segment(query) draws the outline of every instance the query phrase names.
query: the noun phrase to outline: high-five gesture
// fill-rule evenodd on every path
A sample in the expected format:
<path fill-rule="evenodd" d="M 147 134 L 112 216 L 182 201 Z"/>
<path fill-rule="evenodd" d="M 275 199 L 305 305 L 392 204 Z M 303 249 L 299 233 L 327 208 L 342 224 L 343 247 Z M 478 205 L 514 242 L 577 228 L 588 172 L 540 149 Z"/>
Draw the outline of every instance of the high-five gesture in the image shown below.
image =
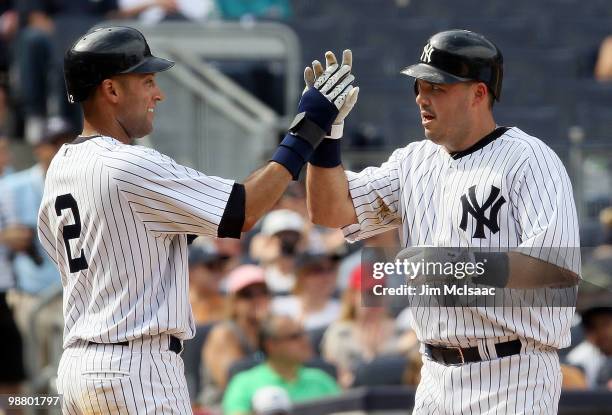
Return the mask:
<path fill-rule="evenodd" d="M 335 104 L 339 111 L 333 123 L 335 125 L 342 124 L 343 121 L 353 108 L 358 98 L 359 88 L 352 85 L 355 79 L 352 73 L 352 53 L 350 49 L 343 50 L 342 65 L 338 64 L 336 57 L 333 52 L 329 51 L 325 54 L 326 66 L 325 70 L 319 60 L 313 61 L 312 66 L 306 67 L 304 71 L 304 78 L 306 86 L 304 91 L 311 87 L 318 88 L 323 95 Z"/>

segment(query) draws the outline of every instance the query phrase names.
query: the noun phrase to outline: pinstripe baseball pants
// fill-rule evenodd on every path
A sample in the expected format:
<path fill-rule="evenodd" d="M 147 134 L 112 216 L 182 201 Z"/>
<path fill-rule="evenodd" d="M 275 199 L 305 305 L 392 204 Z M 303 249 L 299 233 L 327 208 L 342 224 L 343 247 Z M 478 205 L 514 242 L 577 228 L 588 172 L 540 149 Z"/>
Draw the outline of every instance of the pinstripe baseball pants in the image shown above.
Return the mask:
<path fill-rule="evenodd" d="M 169 350 L 169 336 L 161 335 L 132 341 L 127 345 L 113 345 L 93 344 L 81 341 L 65 349 L 59 364 L 57 385 L 59 393 L 63 395 L 62 414 L 191 414 L 191 407 L 185 378 L 183 361 L 180 356 Z"/>
<path fill-rule="evenodd" d="M 413 414 L 423 415 L 428 414 L 437 415 L 450 414 L 532 414 L 536 415 L 557 414 L 562 379 L 558 355 L 555 350 L 541 351 L 534 350 L 526 353 L 461 365 L 447 366 L 423 357 L 423 366 L 421 372 L 421 380 L 417 389 Z"/>

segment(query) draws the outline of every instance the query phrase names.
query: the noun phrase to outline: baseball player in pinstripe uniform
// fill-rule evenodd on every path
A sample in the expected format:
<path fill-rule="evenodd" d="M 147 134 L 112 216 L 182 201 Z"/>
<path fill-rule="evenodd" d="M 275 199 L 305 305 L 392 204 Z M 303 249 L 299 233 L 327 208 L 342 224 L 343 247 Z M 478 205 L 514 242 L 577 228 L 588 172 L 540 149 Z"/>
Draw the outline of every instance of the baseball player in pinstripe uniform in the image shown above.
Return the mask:
<path fill-rule="evenodd" d="M 369 167 L 359 173 L 344 171 L 340 163 L 339 140 L 325 138 L 318 150 L 325 148 L 327 152 L 311 160 L 307 176 L 308 206 L 313 222 L 332 227 L 342 227 L 347 240 L 355 241 L 399 226 L 403 248 L 400 257 L 410 258 L 426 250 L 425 246 L 478 248 L 495 252 L 481 254 L 495 272 L 486 275 L 485 285 L 502 288 L 541 288 L 563 286 L 575 288 L 580 271 L 578 225 L 570 180 L 562 163 L 552 150 L 541 141 L 516 128 L 497 126 L 492 115 L 493 102 L 500 99 L 502 78 L 502 55 L 498 48 L 483 36 L 466 30 L 450 30 L 433 35 L 424 47 L 420 62 L 401 71 L 415 80 L 416 101 L 427 140 L 413 142 L 397 150 L 379 167 Z M 421 343 L 424 364 L 417 392 L 414 414 L 496 414 L 556 414 L 561 386 L 561 375 L 557 350 L 570 344 L 570 321 L 575 310 L 571 305 L 542 307 L 529 304 L 519 307 L 460 307 L 434 306 L 418 300 L 410 303 L 413 326 Z M 304 73 L 308 85 L 324 70 L 317 63 Z M 553 259 L 548 252 L 566 252 Z M 336 62 L 332 54 L 327 64 Z"/>
<path fill-rule="evenodd" d="M 155 82 L 155 74 L 173 67 L 173 62 L 153 56 L 143 35 L 135 29 L 124 27 L 107 27 L 84 34 L 66 53 L 64 67 L 69 101 L 81 103 L 84 113 L 84 132 L 73 142 L 62 147 L 52 161 L 47 173 L 42 204 L 39 211 L 38 234 L 44 248 L 59 268 L 64 289 L 63 306 L 65 322 L 63 352 L 58 371 L 58 390 L 63 396 L 63 412 L 69 414 L 95 413 L 114 414 L 185 414 L 191 412 L 181 356 L 182 342 L 194 336 L 194 324 L 188 297 L 187 256 L 188 234 L 237 238 L 271 208 L 326 134 L 331 131 L 334 120 L 349 111 L 356 98 L 349 64 L 327 73 L 316 86 L 305 91 L 298 106 L 298 115 L 269 163 L 246 180 L 244 184 L 204 174 L 179 164 L 154 150 L 130 144 L 151 131 L 156 108 L 164 95 Z"/>

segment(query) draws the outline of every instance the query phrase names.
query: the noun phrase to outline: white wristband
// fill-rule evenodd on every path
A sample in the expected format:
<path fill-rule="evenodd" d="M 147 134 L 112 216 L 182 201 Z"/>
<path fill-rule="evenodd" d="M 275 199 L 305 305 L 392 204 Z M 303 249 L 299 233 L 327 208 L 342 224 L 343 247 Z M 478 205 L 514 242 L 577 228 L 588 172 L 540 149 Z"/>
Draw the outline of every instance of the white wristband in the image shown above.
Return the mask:
<path fill-rule="evenodd" d="M 339 139 L 343 137 L 343 132 L 344 122 L 339 123 L 341 124 L 333 124 L 331 129 L 331 133 L 327 136 L 325 138 L 335 139 Z"/>

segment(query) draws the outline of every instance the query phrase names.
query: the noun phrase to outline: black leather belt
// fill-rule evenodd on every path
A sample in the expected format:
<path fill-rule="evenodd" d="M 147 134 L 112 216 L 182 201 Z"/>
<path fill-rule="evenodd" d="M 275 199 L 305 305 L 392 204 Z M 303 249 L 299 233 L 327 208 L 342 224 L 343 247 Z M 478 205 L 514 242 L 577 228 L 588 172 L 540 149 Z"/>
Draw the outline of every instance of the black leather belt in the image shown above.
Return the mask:
<path fill-rule="evenodd" d="M 178 338 L 174 336 L 170 336 L 169 349 L 171 351 L 177 354 L 180 354 L 182 350 L 182 346 L 181 342 Z M 112 343 L 102 343 L 90 341 L 87 343 L 92 344 L 102 344 L 125 346 L 129 346 L 129 342 L 127 341 Z"/>
<path fill-rule="evenodd" d="M 462 348 L 458 347 L 447 347 L 425 344 L 425 355 L 436 362 L 448 365 L 457 365 L 466 363 L 479 362 L 487 359 L 482 359 L 477 347 Z M 498 358 L 519 354 L 522 346 L 520 340 L 511 340 L 513 341 L 499 343 L 495 344 L 496 353 Z"/>

